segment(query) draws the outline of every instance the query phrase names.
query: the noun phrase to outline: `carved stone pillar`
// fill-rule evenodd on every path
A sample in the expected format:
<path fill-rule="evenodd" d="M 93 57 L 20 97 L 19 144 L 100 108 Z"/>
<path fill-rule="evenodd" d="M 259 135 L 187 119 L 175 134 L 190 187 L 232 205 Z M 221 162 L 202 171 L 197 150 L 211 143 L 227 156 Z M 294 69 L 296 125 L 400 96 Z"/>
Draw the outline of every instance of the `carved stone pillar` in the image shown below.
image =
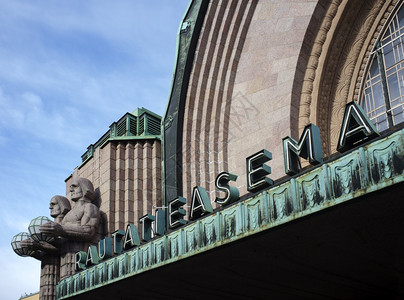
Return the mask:
<path fill-rule="evenodd" d="M 40 290 L 40 295 L 39 300 L 52 300 L 56 299 L 56 286 L 60 279 L 60 259 L 59 255 L 49 254 L 45 254 L 41 261 L 41 267 Z"/>

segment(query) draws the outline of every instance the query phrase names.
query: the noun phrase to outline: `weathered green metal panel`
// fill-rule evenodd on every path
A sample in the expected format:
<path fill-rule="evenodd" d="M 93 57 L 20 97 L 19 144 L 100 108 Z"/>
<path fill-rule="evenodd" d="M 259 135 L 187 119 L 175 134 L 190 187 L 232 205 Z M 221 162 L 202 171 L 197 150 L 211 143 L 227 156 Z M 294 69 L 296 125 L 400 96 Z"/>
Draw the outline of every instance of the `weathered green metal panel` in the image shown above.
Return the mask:
<path fill-rule="evenodd" d="M 359 150 L 351 153 L 339 159 L 328 164 L 328 170 L 330 178 L 332 178 L 331 187 L 332 193 L 334 198 L 339 198 L 343 199 L 350 194 L 368 185 L 367 166 L 365 159 L 364 153 L 364 149 L 360 148 Z"/>
<path fill-rule="evenodd" d="M 259 231 L 260 226 L 263 224 L 267 224 L 269 221 L 268 206 L 268 202 L 266 198 L 266 193 L 262 195 L 264 199 L 260 198 L 253 198 L 249 200 L 244 203 L 244 223 L 246 227 L 245 229 L 250 232 Z"/>
<path fill-rule="evenodd" d="M 297 204 L 294 209 L 299 212 L 304 210 L 314 208 L 314 207 L 323 203 L 329 199 L 329 193 L 327 193 L 327 187 L 329 186 L 328 177 L 325 168 L 316 168 L 305 174 L 296 178 L 297 192 L 298 196 L 297 200 Z"/>
<path fill-rule="evenodd" d="M 153 241 L 150 243 L 152 244 L 154 248 L 153 250 L 155 254 L 155 262 L 156 264 L 160 264 L 161 263 L 167 259 L 167 239 L 165 236 L 161 238 Z"/>
<path fill-rule="evenodd" d="M 94 289 L 143 272 L 166 265 L 211 249 L 275 227 L 350 200 L 369 193 L 404 181 L 404 129 L 390 135 L 308 171 L 281 184 L 270 188 L 249 198 L 224 208 L 167 234 L 135 248 L 63 280 L 57 285 L 57 299 L 66 299 L 77 294 Z M 381 202 L 389 199 L 380 199 Z"/>
<path fill-rule="evenodd" d="M 139 264 L 139 268 L 145 269 L 153 265 L 153 255 L 151 243 L 147 243 L 149 244 L 144 245 L 144 247 L 140 247 L 139 250 L 139 257 L 140 259 Z"/>
<path fill-rule="evenodd" d="M 183 231 L 184 233 L 185 245 L 185 253 L 199 249 L 201 246 L 200 222 L 199 220 L 188 226 L 185 227 Z"/>
<path fill-rule="evenodd" d="M 220 219 L 217 213 L 215 214 L 210 215 L 203 219 L 203 222 L 201 222 L 201 226 L 202 244 L 205 247 L 213 245 L 219 240 L 220 232 Z"/>
<path fill-rule="evenodd" d="M 182 229 L 181 229 L 168 235 L 167 238 L 168 258 L 170 259 L 175 258 L 179 256 L 183 253 L 182 238 Z"/>
<path fill-rule="evenodd" d="M 220 220 L 221 229 L 220 231 L 221 233 L 220 240 L 232 238 L 238 235 L 244 231 L 244 227 L 243 208 L 244 210 L 243 204 L 239 203 L 239 204 L 232 206 L 227 209 L 220 212 Z"/>
<path fill-rule="evenodd" d="M 291 216 L 292 213 L 296 211 L 297 199 L 296 194 L 296 190 L 295 186 L 296 184 L 294 178 L 292 180 L 272 189 L 271 188 L 271 193 L 268 193 L 268 197 L 269 203 L 268 205 L 269 209 L 270 221 L 276 224 L 280 222 L 279 221 Z"/>
<path fill-rule="evenodd" d="M 163 141 L 164 145 L 163 149 L 163 167 L 164 171 L 163 182 L 163 195 L 165 204 L 179 196 L 183 196 L 182 191 L 182 133 L 185 104 L 189 80 L 192 69 L 194 56 L 200 32 L 209 1 L 207 0 L 192 0 L 181 25 L 178 35 L 176 64 L 172 84 L 169 102 L 163 122 Z"/>

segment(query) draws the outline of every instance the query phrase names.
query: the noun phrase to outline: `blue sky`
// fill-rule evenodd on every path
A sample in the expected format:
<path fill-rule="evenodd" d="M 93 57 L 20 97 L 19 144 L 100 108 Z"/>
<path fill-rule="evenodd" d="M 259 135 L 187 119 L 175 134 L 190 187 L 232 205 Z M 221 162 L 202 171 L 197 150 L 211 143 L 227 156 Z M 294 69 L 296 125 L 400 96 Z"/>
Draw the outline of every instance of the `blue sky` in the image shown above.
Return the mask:
<path fill-rule="evenodd" d="M 188 5 L 189 0 L 121 0 L 117 1 L 95 0 L 79 1 L 73 0 L 45 1 L 1 0 L 0 5 L 0 184 L 1 191 L 0 230 L 2 238 L 0 244 L 0 265 L 3 276 L 0 282 L 0 299 L 18 299 L 22 294 L 39 291 L 40 263 L 34 259 L 19 257 L 12 250 L 10 244 L 13 235 L 26 230 L 31 219 L 42 215 L 50 217 L 48 206 L 50 198 L 57 194 L 65 194 L 65 180 L 81 162 L 81 156 L 90 144 L 95 142 L 109 129 L 109 125 L 128 112 L 132 112 L 138 107 L 144 107 L 162 115 L 167 104 L 175 59 L 176 41 L 179 26 Z"/>

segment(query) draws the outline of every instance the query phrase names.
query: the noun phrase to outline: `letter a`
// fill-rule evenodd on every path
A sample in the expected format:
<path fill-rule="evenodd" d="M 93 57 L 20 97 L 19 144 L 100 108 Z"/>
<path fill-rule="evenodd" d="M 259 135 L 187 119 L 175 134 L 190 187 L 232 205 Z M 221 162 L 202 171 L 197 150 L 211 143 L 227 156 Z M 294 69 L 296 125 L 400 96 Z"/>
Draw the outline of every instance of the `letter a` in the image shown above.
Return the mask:
<path fill-rule="evenodd" d="M 199 186 L 195 186 L 193 190 L 191 203 L 190 218 L 192 220 L 197 218 L 207 213 L 209 213 L 213 212 L 213 209 L 209 198 L 205 189 Z"/>
<path fill-rule="evenodd" d="M 355 102 L 351 102 L 346 105 L 345 111 L 339 138 L 338 142 L 337 151 L 342 153 L 359 145 L 380 135 L 377 130 L 361 107 Z"/>

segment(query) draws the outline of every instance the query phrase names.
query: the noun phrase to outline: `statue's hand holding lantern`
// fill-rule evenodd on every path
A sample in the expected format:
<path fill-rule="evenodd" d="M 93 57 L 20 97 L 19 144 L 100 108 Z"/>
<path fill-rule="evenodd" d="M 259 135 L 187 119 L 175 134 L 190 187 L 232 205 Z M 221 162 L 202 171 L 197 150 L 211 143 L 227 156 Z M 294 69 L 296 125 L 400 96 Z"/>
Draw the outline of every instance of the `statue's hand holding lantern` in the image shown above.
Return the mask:
<path fill-rule="evenodd" d="M 39 259 L 43 253 L 55 253 L 59 250 L 54 246 L 50 244 L 55 242 L 55 236 L 59 235 L 49 234 L 47 232 L 43 232 L 39 229 L 44 225 L 51 228 L 58 227 L 62 227 L 58 224 L 53 222 L 48 218 L 43 216 L 39 216 L 31 221 L 28 227 L 29 233 L 20 233 L 13 237 L 11 244 L 13 249 L 18 255 L 23 256 L 32 256 Z M 53 232 L 57 232 L 57 230 L 53 230 Z M 54 226 L 55 223 L 58 226 Z"/>
<path fill-rule="evenodd" d="M 58 223 L 50 221 L 43 224 L 39 227 L 39 229 L 42 235 L 49 237 L 50 237 L 53 239 L 56 237 L 61 236 L 63 232 L 63 227 Z"/>

